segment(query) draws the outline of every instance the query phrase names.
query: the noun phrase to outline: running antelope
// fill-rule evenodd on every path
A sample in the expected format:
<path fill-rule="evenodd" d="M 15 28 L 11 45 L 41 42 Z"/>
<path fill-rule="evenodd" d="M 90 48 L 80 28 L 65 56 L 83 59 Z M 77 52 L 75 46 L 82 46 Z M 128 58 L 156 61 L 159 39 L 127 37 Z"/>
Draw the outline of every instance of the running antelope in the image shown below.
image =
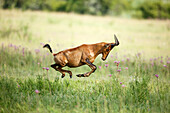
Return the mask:
<path fill-rule="evenodd" d="M 65 72 L 70 74 L 70 78 L 72 78 L 72 73 L 71 71 L 62 69 L 63 67 L 67 66 L 71 68 L 78 67 L 84 65 L 88 65 L 92 70 L 89 72 L 82 74 L 75 75 L 78 77 L 89 77 L 91 73 L 95 72 L 95 71 L 97 68 L 93 63 L 96 57 L 100 54 L 102 54 L 102 60 L 105 61 L 107 57 L 110 52 L 114 47 L 119 45 L 119 42 L 116 36 L 117 35 L 114 35 L 115 41 L 115 43 L 107 43 L 103 42 L 94 44 L 84 44 L 80 46 L 73 48 L 61 51 L 57 53 L 53 53 L 53 52 L 49 44 L 46 44 L 42 47 L 44 48 L 48 48 L 53 55 L 54 57 L 55 64 L 53 64 L 50 66 L 56 70 L 63 74 L 62 75 L 61 77 L 64 78 L 65 76 Z"/>

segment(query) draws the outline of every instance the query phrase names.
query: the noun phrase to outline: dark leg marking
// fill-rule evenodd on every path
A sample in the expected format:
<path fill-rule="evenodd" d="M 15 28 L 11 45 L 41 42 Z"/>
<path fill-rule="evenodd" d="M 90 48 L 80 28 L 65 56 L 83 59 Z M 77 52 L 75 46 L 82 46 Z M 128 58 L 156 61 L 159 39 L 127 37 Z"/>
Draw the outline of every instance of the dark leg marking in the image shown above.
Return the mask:
<path fill-rule="evenodd" d="M 57 66 L 59 65 L 56 64 L 52 64 L 51 67 L 55 69 L 57 71 L 58 71 L 56 67 Z"/>
<path fill-rule="evenodd" d="M 96 66 L 89 61 L 89 59 L 86 59 L 86 61 L 89 66 L 92 70 L 92 73 L 94 73 L 97 68 Z"/>
<path fill-rule="evenodd" d="M 77 74 L 79 75 L 75 75 L 78 77 L 85 77 L 84 74 Z"/>
<path fill-rule="evenodd" d="M 94 73 L 97 68 L 95 65 L 90 62 L 88 58 L 87 58 L 85 63 L 93 70 L 84 74 L 78 74 L 77 77 L 86 77 L 90 76 L 91 73 Z"/>

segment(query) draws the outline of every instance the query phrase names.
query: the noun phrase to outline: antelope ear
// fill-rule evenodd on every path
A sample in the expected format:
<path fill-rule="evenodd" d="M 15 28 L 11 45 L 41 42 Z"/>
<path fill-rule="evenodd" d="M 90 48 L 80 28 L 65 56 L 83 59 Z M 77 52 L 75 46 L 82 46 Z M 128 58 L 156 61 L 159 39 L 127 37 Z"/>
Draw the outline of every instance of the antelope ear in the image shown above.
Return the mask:
<path fill-rule="evenodd" d="M 104 47 L 107 48 L 109 47 L 109 44 L 105 44 Z"/>

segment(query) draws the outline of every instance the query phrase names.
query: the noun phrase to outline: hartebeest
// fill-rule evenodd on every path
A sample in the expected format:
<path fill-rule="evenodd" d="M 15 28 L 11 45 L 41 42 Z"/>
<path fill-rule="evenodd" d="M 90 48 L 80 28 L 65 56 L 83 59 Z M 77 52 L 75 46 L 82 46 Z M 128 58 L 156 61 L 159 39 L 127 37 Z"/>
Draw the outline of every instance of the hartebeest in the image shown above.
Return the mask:
<path fill-rule="evenodd" d="M 56 53 L 53 53 L 51 48 L 49 44 L 46 44 L 42 47 L 44 48 L 48 48 L 53 55 L 54 57 L 55 64 L 52 64 L 51 67 L 55 69 L 55 70 L 60 72 L 61 74 L 62 72 L 62 79 L 65 75 L 65 72 L 69 74 L 71 79 L 72 77 L 72 72 L 68 70 L 63 70 L 62 68 L 66 66 L 71 67 L 78 67 L 86 64 L 87 65 L 93 70 L 84 74 L 78 74 L 77 77 L 86 77 L 90 76 L 91 73 L 95 72 L 95 71 L 97 68 L 93 63 L 96 57 L 100 54 L 102 54 L 102 60 L 105 61 L 109 53 L 114 47 L 119 45 L 119 42 L 116 36 L 117 35 L 114 35 L 115 41 L 115 43 L 107 43 L 103 42 L 94 44 L 84 44 L 80 46 L 73 48 L 62 51 L 55 54 Z"/>

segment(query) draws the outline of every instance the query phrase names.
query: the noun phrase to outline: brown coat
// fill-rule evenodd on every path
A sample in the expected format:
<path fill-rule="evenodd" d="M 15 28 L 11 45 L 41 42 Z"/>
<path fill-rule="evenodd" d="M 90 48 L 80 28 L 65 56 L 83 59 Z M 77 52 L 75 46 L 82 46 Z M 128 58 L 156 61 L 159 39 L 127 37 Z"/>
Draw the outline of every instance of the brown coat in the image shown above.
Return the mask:
<path fill-rule="evenodd" d="M 65 75 L 65 71 L 66 72 L 70 74 L 70 78 L 72 78 L 72 72 L 67 70 L 63 70 L 62 67 L 68 66 L 69 67 L 78 67 L 86 64 L 93 70 L 84 74 L 80 74 L 76 76 L 81 77 L 87 77 L 96 70 L 96 66 L 93 64 L 92 64 L 97 56 L 100 54 L 102 54 L 102 60 L 106 60 L 107 57 L 109 53 L 113 48 L 114 47 L 119 45 L 119 42 L 116 36 L 115 37 L 115 43 L 107 43 L 103 42 L 94 44 L 84 44 L 80 46 L 73 48 L 62 51 L 55 54 L 56 53 L 53 53 L 55 64 L 51 65 L 51 67 L 58 71 L 62 73 L 62 79 Z M 51 54 L 52 52 L 52 50 L 49 44 L 47 44 L 43 46 L 46 47 L 50 50 Z M 55 67 L 58 66 L 58 68 Z"/>

